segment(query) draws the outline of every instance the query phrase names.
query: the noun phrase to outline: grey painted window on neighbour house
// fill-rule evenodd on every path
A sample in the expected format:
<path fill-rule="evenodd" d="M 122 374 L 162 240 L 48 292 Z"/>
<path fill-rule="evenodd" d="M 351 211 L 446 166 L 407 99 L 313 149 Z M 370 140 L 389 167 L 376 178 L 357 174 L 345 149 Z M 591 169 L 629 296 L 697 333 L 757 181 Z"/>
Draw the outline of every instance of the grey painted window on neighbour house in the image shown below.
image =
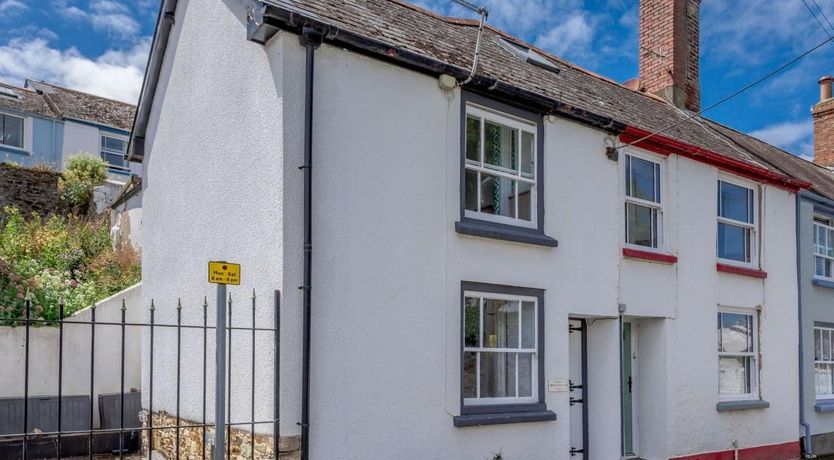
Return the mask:
<path fill-rule="evenodd" d="M 100 137 L 100 151 L 101 157 L 107 164 L 109 169 L 114 172 L 125 173 L 129 171 L 128 165 L 125 156 L 127 149 L 127 139 L 103 134 Z"/>
<path fill-rule="evenodd" d="M 23 148 L 24 144 L 24 118 L 12 115 L 0 113 L 0 145 L 8 146 L 18 148 Z"/>
<path fill-rule="evenodd" d="M 553 247 L 557 245 L 556 241 L 544 235 L 543 171 L 542 166 L 543 135 L 542 116 L 470 93 L 463 92 L 461 128 L 461 218 L 455 229 L 460 233 Z"/>
<path fill-rule="evenodd" d="M 819 279 L 830 281 L 834 280 L 834 219 L 823 216 L 816 216 L 814 220 L 814 247 L 815 269 L 815 277 Z"/>
<path fill-rule="evenodd" d="M 815 387 L 816 399 L 821 399 L 834 400 L 834 342 L 834 328 L 827 326 L 818 326 L 814 326 L 814 349 L 815 379 Z"/>
<path fill-rule="evenodd" d="M 544 401 L 544 318 L 543 305 L 544 299 L 543 290 L 481 283 L 463 282 L 462 290 L 461 416 L 455 418 L 455 425 L 464 426 L 551 420 L 555 419 L 555 414 L 547 410 Z"/>

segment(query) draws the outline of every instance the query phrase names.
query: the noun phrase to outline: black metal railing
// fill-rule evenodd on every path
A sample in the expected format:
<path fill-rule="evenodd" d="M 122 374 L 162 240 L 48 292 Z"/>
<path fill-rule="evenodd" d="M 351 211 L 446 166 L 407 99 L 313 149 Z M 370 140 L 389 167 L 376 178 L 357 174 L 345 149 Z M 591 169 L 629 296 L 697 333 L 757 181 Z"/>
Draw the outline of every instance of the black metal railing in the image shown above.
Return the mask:
<path fill-rule="evenodd" d="M 207 409 L 208 331 L 216 331 L 216 326 L 209 324 L 208 301 L 204 298 L 202 304 L 202 324 L 183 324 L 182 303 L 177 301 L 175 323 L 156 322 L 157 308 L 153 300 L 148 308 L 148 322 L 127 321 L 128 306 L 122 301 L 120 321 L 101 321 L 96 319 L 96 306 L 91 307 L 89 321 L 66 316 L 63 302 L 59 305 L 60 314 L 57 320 L 36 319 L 31 316 L 32 301 L 27 298 L 24 302 L 23 318 L 4 321 L 6 325 L 25 328 L 23 348 L 23 401 L 21 431 L 0 433 L 0 459 L 62 458 L 66 456 L 87 456 L 91 459 L 97 454 L 112 453 L 120 458 L 140 451 L 144 445 L 148 459 L 155 447 L 153 434 L 165 430 L 175 430 L 173 458 L 180 459 L 182 443 L 181 432 L 190 429 L 199 430 L 202 437 L 200 452 L 187 452 L 188 456 L 209 458 L 207 430 L 217 428 L 206 420 L 212 408 Z M 225 457 L 231 458 L 232 428 L 241 429 L 242 435 L 248 437 L 250 458 L 256 459 L 256 426 L 272 426 L 273 459 L 279 455 L 280 315 L 280 291 L 274 293 L 273 325 L 258 326 L 257 298 L 253 289 L 249 325 L 234 325 L 231 295 L 227 301 L 228 319 L 226 328 L 227 358 L 225 391 L 227 421 L 232 413 L 232 376 L 246 365 L 245 361 L 232 361 L 233 336 L 240 342 L 240 335 L 249 333 L 251 341 L 251 376 L 248 420 L 228 421 L 222 429 L 226 430 Z M 33 426 L 30 406 L 36 398 L 30 394 L 31 332 L 33 327 L 58 327 L 57 366 L 57 422 L 55 430 L 40 430 Z M 120 392 L 109 396 L 118 396 L 118 427 L 105 426 L 101 401 L 99 405 L 100 419 L 99 427 L 95 429 L 96 367 L 96 335 L 104 327 L 118 328 L 120 339 Z M 176 331 L 176 368 L 175 423 L 154 424 L 154 364 L 158 356 L 155 340 L 160 330 Z M 126 396 L 137 396 L 125 388 L 125 359 L 127 333 L 131 327 L 147 331 L 147 350 L 147 381 L 147 408 L 138 407 L 135 423 L 126 423 Z M 181 414 L 183 330 L 203 332 L 195 341 L 202 349 L 202 406 L 200 422 L 184 420 Z M 88 326 L 90 359 L 89 395 L 65 395 L 65 325 Z M 258 372 L 257 359 L 257 338 L 259 334 L 271 334 L 274 360 L 271 374 L 273 389 L 273 418 L 256 421 L 256 393 L 258 382 L 264 382 L 269 369 Z M 89 396 L 89 412 L 85 414 L 87 429 L 68 429 L 64 424 L 64 401 L 71 396 Z M 11 417 L 10 412 L 0 411 L 0 417 Z M 223 385 L 215 385 L 215 390 L 222 389 Z"/>

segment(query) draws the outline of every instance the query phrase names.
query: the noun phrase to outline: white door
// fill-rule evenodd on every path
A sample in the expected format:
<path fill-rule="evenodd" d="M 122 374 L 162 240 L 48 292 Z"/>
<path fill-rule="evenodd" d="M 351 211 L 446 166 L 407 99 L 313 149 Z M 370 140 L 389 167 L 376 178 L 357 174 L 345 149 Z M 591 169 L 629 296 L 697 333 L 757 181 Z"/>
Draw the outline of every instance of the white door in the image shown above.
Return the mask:
<path fill-rule="evenodd" d="M 585 332 L 584 321 L 580 320 L 569 320 L 569 356 L 570 406 L 569 416 L 570 424 L 570 454 L 572 459 L 583 460 L 587 457 L 584 453 L 587 446 L 585 439 L 585 425 L 586 417 L 583 367 L 584 352 L 583 348 L 585 343 L 584 336 Z"/>

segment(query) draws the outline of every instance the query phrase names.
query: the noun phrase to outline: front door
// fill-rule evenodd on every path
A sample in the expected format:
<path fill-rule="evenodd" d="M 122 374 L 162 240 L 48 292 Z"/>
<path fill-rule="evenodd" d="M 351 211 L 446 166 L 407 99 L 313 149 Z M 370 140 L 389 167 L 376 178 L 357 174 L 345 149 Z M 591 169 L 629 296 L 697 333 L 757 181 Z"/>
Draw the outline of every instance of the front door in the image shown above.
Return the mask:
<path fill-rule="evenodd" d="M 635 363 L 636 356 L 634 352 L 632 333 L 632 323 L 624 321 L 622 335 L 622 370 L 621 374 L 622 380 L 621 384 L 622 418 L 622 456 L 627 458 L 636 456 L 636 451 L 634 439 L 635 427 L 635 400 L 634 396 L 636 392 Z"/>
<path fill-rule="evenodd" d="M 586 426 L 587 410 L 585 385 L 586 365 L 584 361 L 585 355 L 586 333 L 585 322 L 581 320 L 569 320 L 569 362 L 570 438 L 570 455 L 572 459 L 577 460 L 588 458 L 585 454 L 587 449 Z"/>

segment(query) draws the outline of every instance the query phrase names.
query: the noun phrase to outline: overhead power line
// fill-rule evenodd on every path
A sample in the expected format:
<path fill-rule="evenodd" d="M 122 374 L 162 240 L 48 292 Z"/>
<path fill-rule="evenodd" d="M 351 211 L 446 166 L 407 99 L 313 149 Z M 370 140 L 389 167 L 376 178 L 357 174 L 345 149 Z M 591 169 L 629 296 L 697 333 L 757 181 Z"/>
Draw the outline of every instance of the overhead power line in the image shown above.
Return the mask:
<path fill-rule="evenodd" d="M 806 8 L 826 34 L 830 37 L 832 36 L 831 32 L 827 29 L 818 16 L 809 5 L 806 0 L 801 0 L 803 4 L 804 4 Z M 818 4 L 817 7 L 819 8 Z"/>
<path fill-rule="evenodd" d="M 706 112 L 715 108 L 731 100 L 768 79 L 778 74 L 800 60 L 834 40 L 834 35 L 828 38 L 761 77 L 755 80 L 708 106 L 696 112 L 677 122 L 657 131 L 653 132 L 634 141 L 615 148 L 620 149 L 634 145 L 661 134 L 701 115 Z"/>
<path fill-rule="evenodd" d="M 817 1 L 818 0 L 813 0 L 813 2 L 831 29 L 834 30 L 834 25 L 832 25 L 832 23 L 828 18 L 824 11 L 820 6 Z"/>

